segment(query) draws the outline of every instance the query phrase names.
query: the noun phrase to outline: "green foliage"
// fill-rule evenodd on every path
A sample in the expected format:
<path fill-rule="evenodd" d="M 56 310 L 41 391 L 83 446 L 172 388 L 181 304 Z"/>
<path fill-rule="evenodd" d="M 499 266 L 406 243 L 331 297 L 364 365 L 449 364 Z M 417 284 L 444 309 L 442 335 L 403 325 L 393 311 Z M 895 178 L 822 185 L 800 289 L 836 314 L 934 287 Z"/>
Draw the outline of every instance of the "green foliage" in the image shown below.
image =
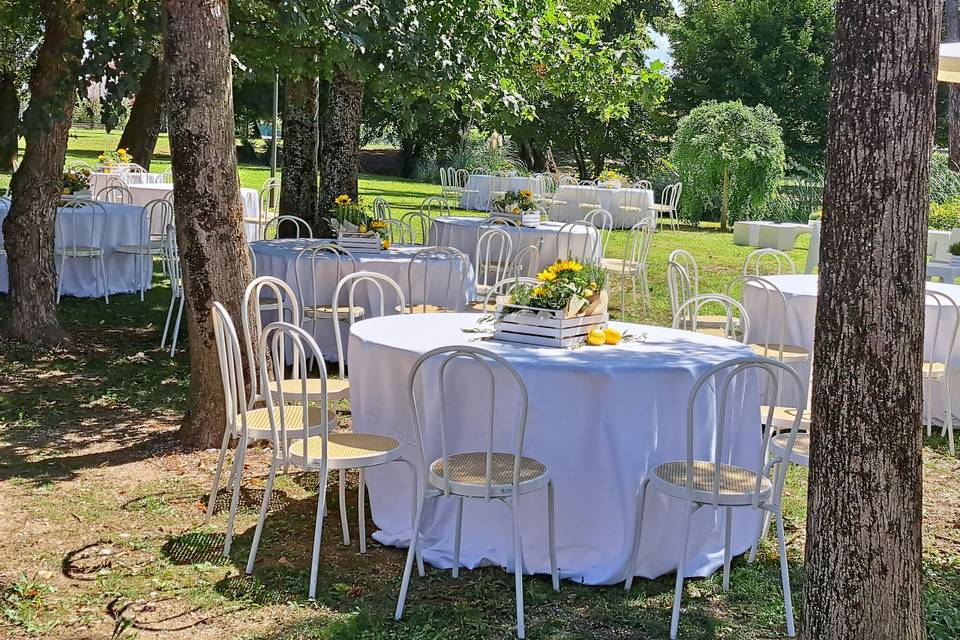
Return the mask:
<path fill-rule="evenodd" d="M 697 218 L 705 211 L 721 208 L 721 227 L 725 226 L 727 215 L 735 219 L 747 216 L 751 210 L 761 209 L 776 192 L 784 173 L 784 148 L 777 116 L 773 111 L 762 105 L 752 108 L 736 101 L 723 103 L 708 102 L 695 109 L 680 120 L 674 139 L 671 157 L 683 183 L 681 207 L 691 209 L 684 214 Z M 725 177 L 728 188 L 724 192 Z"/>
<path fill-rule="evenodd" d="M 806 222 L 817 212 L 822 208 L 822 198 L 824 182 L 823 174 L 818 171 L 800 171 L 785 179 L 777 195 L 769 200 L 765 210 L 758 211 L 757 219 L 769 220 L 779 222 Z"/>
<path fill-rule="evenodd" d="M 827 113 L 834 25 L 834 2 L 824 0 L 681 0 L 681 17 L 668 23 L 666 31 L 673 46 L 673 84 L 670 96 L 671 104 L 682 113 L 707 100 L 725 101 L 738 99 L 750 105 L 765 104 L 782 118 L 785 144 L 792 157 L 820 159 L 825 148 Z"/>
<path fill-rule="evenodd" d="M 930 202 L 941 204 L 960 199 L 960 174 L 950 169 L 947 155 L 940 153 L 934 153 L 931 159 L 930 168 Z"/>
<path fill-rule="evenodd" d="M 7 621 L 21 627 L 30 634 L 44 634 L 56 625 L 56 621 L 47 620 L 46 612 L 49 607 L 44 599 L 55 591 L 47 584 L 30 579 L 22 575 L 0 594 L 0 610 Z"/>
<path fill-rule="evenodd" d="M 944 203 L 930 202 L 928 225 L 930 229 L 945 230 L 949 231 L 955 228 L 960 228 L 960 199 L 956 199 Z"/>
<path fill-rule="evenodd" d="M 489 136 L 473 128 L 468 134 L 462 137 L 459 144 L 444 159 L 447 165 L 470 170 L 476 168 L 491 172 L 503 170 L 518 170 L 522 168 L 518 155 L 519 151 L 518 146 L 511 138 L 505 137 L 496 143 Z"/>

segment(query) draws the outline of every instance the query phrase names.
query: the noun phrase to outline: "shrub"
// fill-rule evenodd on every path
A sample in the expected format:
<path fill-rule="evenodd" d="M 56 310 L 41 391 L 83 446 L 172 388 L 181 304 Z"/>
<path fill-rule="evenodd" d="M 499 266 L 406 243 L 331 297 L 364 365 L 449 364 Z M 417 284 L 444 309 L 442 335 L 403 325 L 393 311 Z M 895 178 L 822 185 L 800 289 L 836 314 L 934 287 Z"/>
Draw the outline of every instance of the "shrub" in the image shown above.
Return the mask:
<path fill-rule="evenodd" d="M 943 203 L 932 202 L 930 206 L 928 224 L 929 228 L 941 230 L 950 230 L 960 227 L 960 199 L 956 199 Z"/>
<path fill-rule="evenodd" d="M 502 170 L 521 170 L 523 166 L 519 159 L 519 150 L 517 144 L 509 138 L 504 137 L 501 144 L 494 144 L 489 137 L 474 129 L 462 138 L 460 144 L 446 156 L 444 165 L 471 170 L 477 168 L 482 169 L 490 173 Z"/>
<path fill-rule="evenodd" d="M 930 202 L 941 204 L 960 200 L 960 174 L 950 169 L 948 158 L 944 153 L 934 153 L 931 159 L 930 168 Z"/>

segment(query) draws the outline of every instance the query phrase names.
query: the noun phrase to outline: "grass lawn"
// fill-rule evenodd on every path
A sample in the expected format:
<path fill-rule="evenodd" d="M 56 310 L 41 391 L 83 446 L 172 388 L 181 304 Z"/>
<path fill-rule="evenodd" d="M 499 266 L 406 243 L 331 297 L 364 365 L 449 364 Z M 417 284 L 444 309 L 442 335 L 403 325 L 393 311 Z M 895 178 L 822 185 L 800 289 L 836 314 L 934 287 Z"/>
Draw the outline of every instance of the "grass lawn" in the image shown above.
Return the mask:
<path fill-rule="evenodd" d="M 403 622 L 392 620 L 405 553 L 368 541 L 368 554 L 340 545 L 335 492 L 329 494 L 317 603 L 306 601 L 317 478 L 299 473 L 279 477 L 253 578 L 242 576 L 270 456 L 264 448 L 250 454 L 232 557 L 219 557 L 226 517 L 222 508 L 208 527 L 203 524 L 203 506 L 217 452 L 181 449 L 175 435 L 188 387 L 188 345 L 172 360 L 158 348 L 170 288 L 159 278 L 143 304 L 135 295 L 113 295 L 109 307 L 97 300 L 63 299 L 60 314 L 76 341 L 72 348 L 40 351 L 0 341 L 0 638 L 241 638 L 246 640 L 343 639 L 497 639 L 511 637 L 514 619 L 512 576 L 495 567 L 464 572 L 458 580 L 431 568 L 425 580 L 414 577 Z M 667 638 L 674 576 L 636 581 L 631 594 L 619 585 L 592 588 L 564 582 L 556 595 L 545 576 L 524 579 L 529 638 L 574 639 Z M 756 564 L 734 559 L 730 593 L 722 593 L 719 577 L 687 580 L 681 624 L 682 638 L 780 638 L 785 632 L 775 547 L 768 539 Z M 924 510 L 926 605 L 930 638 L 960 638 L 960 461 L 948 455 L 943 438 L 926 440 Z M 731 245 L 731 236 L 710 228 L 657 233 L 650 259 L 653 309 L 629 305 L 628 320 L 665 325 L 670 320 L 665 281 L 665 257 L 674 248 L 688 248 L 701 264 L 701 290 L 718 291 L 737 272 L 748 250 Z M 803 574 L 806 472 L 794 468 L 785 495 L 788 545 L 798 618 Z M 413 207 L 438 186 L 366 176 L 360 183 L 364 196 L 384 195 L 392 204 Z M 101 133 L 74 131 L 70 158 L 89 158 L 110 145 Z M 243 167 L 242 183 L 257 187 L 268 173 L 261 167 Z M 613 253 L 623 253 L 627 234 L 618 231 L 610 242 Z M 8 314 L 5 297 L 0 296 L 0 322 Z M 349 424 L 349 407 L 340 407 L 341 424 Z M 350 502 L 350 517 L 355 538 L 356 505 Z M 806 251 L 800 247 L 793 256 L 802 265 Z"/>

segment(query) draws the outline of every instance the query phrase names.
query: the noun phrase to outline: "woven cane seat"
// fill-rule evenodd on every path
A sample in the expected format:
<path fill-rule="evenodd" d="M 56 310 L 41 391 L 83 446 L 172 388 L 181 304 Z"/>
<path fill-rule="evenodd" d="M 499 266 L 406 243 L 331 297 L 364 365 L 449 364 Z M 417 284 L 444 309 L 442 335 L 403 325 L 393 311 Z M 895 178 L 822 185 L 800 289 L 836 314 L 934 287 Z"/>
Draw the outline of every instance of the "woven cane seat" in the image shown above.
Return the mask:
<path fill-rule="evenodd" d="M 104 255 L 104 250 L 99 247 L 75 246 L 70 246 L 68 247 L 58 248 L 55 254 L 70 257 L 98 257 Z"/>
<path fill-rule="evenodd" d="M 791 429 L 797 414 L 797 409 L 794 407 L 786 407 L 774 406 L 772 425 L 775 429 Z M 800 429 L 808 429 L 811 421 L 811 412 L 808 410 L 804 410 L 800 423 Z M 760 415 L 761 423 L 766 423 L 768 416 L 769 406 L 761 406 L 760 411 Z"/>
<path fill-rule="evenodd" d="M 336 433 L 328 436 L 328 469 L 348 469 L 371 466 L 397 459 L 400 454 L 398 441 L 385 436 L 368 434 Z M 310 466 L 319 468 L 321 463 L 323 440 L 322 436 L 312 436 L 307 442 L 307 450 Z M 290 457 L 301 463 L 305 463 L 304 448 L 304 440 L 300 439 L 290 445 Z"/>
<path fill-rule="evenodd" d="M 787 447 L 789 440 L 790 433 L 784 433 L 776 435 L 771 438 L 771 449 L 775 454 L 792 462 L 803 466 L 807 466 L 810 452 L 810 444 L 809 433 L 805 432 L 797 433 L 793 448 L 787 457 Z"/>
<path fill-rule="evenodd" d="M 270 411 L 265 407 L 246 411 L 248 433 L 250 438 L 257 439 L 270 438 L 271 425 L 270 420 Z M 303 418 L 303 407 L 298 405 L 286 405 L 283 409 L 286 430 L 288 435 L 302 432 Z M 315 426 L 318 431 L 322 428 L 325 413 L 329 421 L 329 415 L 324 408 L 317 406 L 309 406 L 307 416 L 309 430 L 313 432 Z M 280 407 L 273 407 L 274 423 L 280 428 Z M 236 418 L 236 426 L 238 431 L 242 427 L 241 416 L 239 413 Z M 263 433 L 253 433 L 258 431 Z"/>
<path fill-rule="evenodd" d="M 430 304 L 410 304 L 402 308 L 399 304 L 393 309 L 398 313 L 422 314 L 425 313 L 441 313 L 452 312 L 452 309 L 442 306 Z"/>
<path fill-rule="evenodd" d="M 624 259 L 612 258 L 603 258 L 601 262 L 602 267 L 607 270 L 616 272 L 627 271 L 632 271 L 636 269 L 638 265 L 638 262 L 629 261 Z"/>
<path fill-rule="evenodd" d="M 924 361 L 922 368 L 922 376 L 928 378 L 941 378 L 945 376 L 946 372 L 946 365 L 942 362 L 934 362 Z"/>
<path fill-rule="evenodd" d="M 317 319 L 332 319 L 333 315 L 333 309 L 332 305 L 319 305 L 317 306 L 308 306 L 303 309 L 304 316 Z M 351 312 L 351 307 L 347 305 L 339 305 L 337 309 L 338 318 L 343 319 L 349 319 Z M 353 316 L 355 320 L 359 320 L 363 318 L 365 312 L 363 308 L 355 305 L 352 309 Z"/>
<path fill-rule="evenodd" d="M 805 362 L 810 359 L 810 351 L 801 347 L 790 345 L 771 344 L 767 345 L 761 344 L 750 344 L 748 345 L 755 354 L 764 357 L 768 357 L 786 363 L 790 363 Z"/>
<path fill-rule="evenodd" d="M 287 402 L 297 402 L 301 396 L 302 386 L 300 378 L 282 380 L 279 386 L 276 381 L 268 382 L 268 388 L 273 393 L 277 393 L 281 387 Z M 337 399 L 349 393 L 349 379 L 327 378 L 327 389 L 328 399 Z M 320 378 L 307 378 L 306 382 L 308 401 L 320 401 L 322 395 Z"/>
<path fill-rule="evenodd" d="M 719 491 L 719 503 L 727 505 L 748 504 L 752 502 L 756 486 L 758 475 L 752 471 L 732 465 L 720 464 Z M 675 461 L 662 464 L 657 466 L 651 479 L 662 492 L 678 497 L 685 497 L 687 493 L 687 461 Z M 715 463 L 703 461 L 693 461 L 693 495 L 696 502 L 713 502 Z M 760 497 L 761 501 L 771 497 L 773 486 L 769 478 L 760 475 Z"/>
<path fill-rule="evenodd" d="M 119 245 L 114 248 L 114 252 L 130 254 L 159 255 L 163 253 L 164 248 L 161 242 L 157 241 L 149 241 L 149 243 L 145 245 Z"/>
<path fill-rule="evenodd" d="M 485 495 L 487 453 L 483 452 L 471 452 L 451 455 L 447 457 L 447 469 L 451 492 L 462 495 Z M 515 456 L 508 453 L 494 452 L 492 458 L 491 485 L 491 495 L 504 495 L 512 492 L 513 472 Z M 534 491 L 545 486 L 548 480 L 547 469 L 544 464 L 535 459 L 523 456 L 520 465 L 520 492 Z M 443 458 L 439 458 L 430 465 L 430 484 L 442 490 L 445 486 Z"/>

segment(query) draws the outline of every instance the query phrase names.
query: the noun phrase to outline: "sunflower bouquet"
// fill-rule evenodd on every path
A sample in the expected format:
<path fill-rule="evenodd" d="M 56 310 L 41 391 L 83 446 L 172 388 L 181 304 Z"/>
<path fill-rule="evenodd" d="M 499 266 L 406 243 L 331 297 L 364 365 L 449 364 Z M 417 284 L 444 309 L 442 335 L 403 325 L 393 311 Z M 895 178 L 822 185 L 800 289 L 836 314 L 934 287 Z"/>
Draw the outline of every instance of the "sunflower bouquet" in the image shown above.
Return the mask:
<path fill-rule="evenodd" d="M 98 158 L 98 166 L 109 174 L 111 168 L 131 163 L 133 159 L 126 148 L 119 148 L 115 151 L 107 150 L 101 153 Z"/>
<path fill-rule="evenodd" d="M 493 200 L 492 205 L 495 210 L 518 215 L 529 212 L 537 208 L 537 205 L 532 192 L 528 190 L 521 190 L 517 191 L 507 191 L 501 196 Z"/>
<path fill-rule="evenodd" d="M 334 207 L 332 211 L 335 229 L 339 234 L 348 233 L 357 233 L 370 237 L 377 236 L 381 238 L 382 249 L 388 249 L 390 245 L 388 225 L 385 221 L 372 216 L 359 198 L 355 201 L 347 194 L 341 194 L 334 199 Z"/>
<path fill-rule="evenodd" d="M 630 179 L 622 173 L 613 169 L 606 169 L 597 176 L 597 181 L 598 185 L 603 186 L 610 185 L 615 183 L 621 186 L 625 186 L 630 183 Z"/>
<path fill-rule="evenodd" d="M 90 187 L 90 171 L 86 169 L 80 170 L 71 170 L 64 173 L 63 178 L 62 193 L 65 195 L 72 195 L 81 192 L 88 191 Z"/>
<path fill-rule="evenodd" d="M 538 285 L 517 284 L 510 291 L 508 304 L 554 310 L 564 310 L 566 317 L 604 313 L 607 307 L 606 278 L 606 271 L 597 264 L 580 262 L 576 260 L 559 260 L 537 274 Z"/>

